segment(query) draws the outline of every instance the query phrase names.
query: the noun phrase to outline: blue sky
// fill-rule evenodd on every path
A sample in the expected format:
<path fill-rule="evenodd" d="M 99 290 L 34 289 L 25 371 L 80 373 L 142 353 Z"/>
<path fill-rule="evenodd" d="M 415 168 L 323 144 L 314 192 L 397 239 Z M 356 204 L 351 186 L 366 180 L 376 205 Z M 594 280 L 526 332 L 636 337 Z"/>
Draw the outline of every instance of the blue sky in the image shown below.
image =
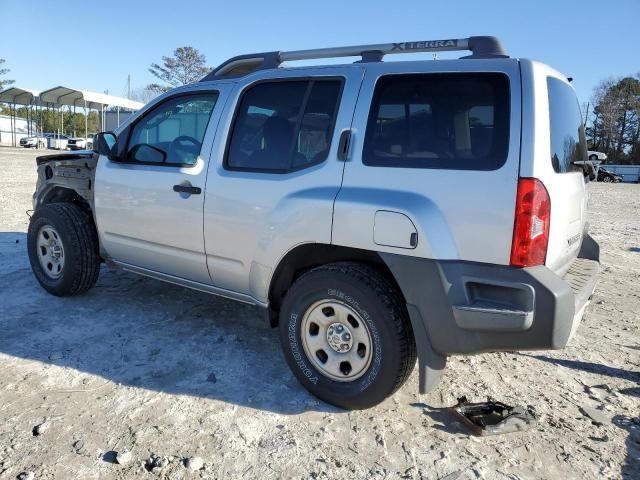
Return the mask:
<path fill-rule="evenodd" d="M 588 101 L 595 85 L 605 77 L 640 73 L 640 0 L 555 0 L 521 1 L 460 0 L 435 2 L 431 0 L 377 2 L 373 1 L 325 0 L 315 1 L 241 1 L 221 2 L 198 0 L 130 0 L 90 1 L 0 0 L 0 58 L 4 58 L 16 85 L 38 89 L 61 85 L 119 95 L 125 94 L 127 74 L 131 74 L 133 87 L 141 87 L 153 81 L 147 67 L 180 46 L 192 45 L 206 55 L 209 65 L 213 66 L 234 55 L 258 51 L 299 49 L 357 44 L 467 37 L 471 35 L 497 35 L 511 56 L 540 60 L 573 77 L 580 101 Z"/>

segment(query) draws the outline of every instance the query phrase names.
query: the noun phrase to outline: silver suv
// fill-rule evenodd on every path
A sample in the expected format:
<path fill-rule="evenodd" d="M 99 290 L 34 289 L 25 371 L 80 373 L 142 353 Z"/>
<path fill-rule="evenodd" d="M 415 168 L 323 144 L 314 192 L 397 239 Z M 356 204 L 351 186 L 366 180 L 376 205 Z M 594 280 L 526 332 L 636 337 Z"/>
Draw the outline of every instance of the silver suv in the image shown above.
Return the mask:
<path fill-rule="evenodd" d="M 228 60 L 197 84 L 177 88 L 152 101 L 115 132 L 96 135 L 95 151 L 38 157 L 38 184 L 28 238 L 29 258 L 37 280 L 50 293 L 61 296 L 84 293 L 98 281 L 99 263 L 258 306 L 278 331 L 286 360 L 301 383 L 322 400 L 347 409 L 370 408 L 403 386 L 418 359 L 420 392 L 433 388 L 451 354 L 564 348 L 576 329 L 594 289 L 599 269 L 598 245 L 586 234 L 585 141 L 578 101 L 567 78 L 542 63 L 508 57 L 494 37 L 458 39 L 244 55 Z M 382 62 L 386 54 L 470 49 L 472 55 L 456 60 Z M 280 69 L 284 61 L 360 55 L 354 64 Z"/>

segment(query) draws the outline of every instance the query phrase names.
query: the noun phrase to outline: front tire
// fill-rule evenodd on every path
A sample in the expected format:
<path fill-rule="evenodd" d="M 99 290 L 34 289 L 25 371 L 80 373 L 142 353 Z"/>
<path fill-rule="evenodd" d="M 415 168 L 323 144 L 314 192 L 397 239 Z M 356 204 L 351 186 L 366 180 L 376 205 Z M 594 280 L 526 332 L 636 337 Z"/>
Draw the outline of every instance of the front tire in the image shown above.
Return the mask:
<path fill-rule="evenodd" d="M 32 217 L 29 225 L 27 241 L 29 260 L 36 279 L 45 290 L 56 296 L 72 296 L 84 293 L 94 286 L 98 279 L 100 263 L 97 236 L 92 217 L 78 206 L 70 203 L 53 203 L 38 208 Z"/>
<path fill-rule="evenodd" d="M 281 309 L 279 325 L 281 343 L 286 360 L 298 380 L 313 394 L 322 400 L 344 409 L 363 409 L 377 405 L 396 391 L 405 383 L 415 365 L 416 355 L 415 341 L 403 300 L 398 292 L 385 277 L 372 268 L 362 264 L 342 262 L 315 268 L 302 275 L 287 292 Z"/>

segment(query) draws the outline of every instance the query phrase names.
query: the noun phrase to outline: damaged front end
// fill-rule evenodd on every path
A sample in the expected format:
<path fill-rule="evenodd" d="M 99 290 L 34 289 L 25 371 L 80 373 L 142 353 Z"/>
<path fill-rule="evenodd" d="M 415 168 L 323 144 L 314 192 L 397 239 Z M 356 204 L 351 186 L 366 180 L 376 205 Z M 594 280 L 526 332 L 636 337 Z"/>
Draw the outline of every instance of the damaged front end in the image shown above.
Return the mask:
<path fill-rule="evenodd" d="M 40 156 L 36 158 L 38 173 L 36 188 L 33 197 L 33 209 L 36 210 L 42 205 L 50 203 L 65 202 L 78 203 L 93 212 L 94 200 L 93 191 L 96 167 L 98 156 L 95 152 L 88 150 L 79 151 Z"/>

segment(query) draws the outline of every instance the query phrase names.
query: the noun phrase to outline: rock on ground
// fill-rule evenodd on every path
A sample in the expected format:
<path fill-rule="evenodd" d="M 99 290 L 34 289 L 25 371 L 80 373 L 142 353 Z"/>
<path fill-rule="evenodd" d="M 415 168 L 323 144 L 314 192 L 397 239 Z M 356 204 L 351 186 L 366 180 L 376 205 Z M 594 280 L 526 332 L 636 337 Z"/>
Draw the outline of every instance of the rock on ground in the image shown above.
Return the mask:
<path fill-rule="evenodd" d="M 32 431 L 34 436 L 39 436 L 43 434 L 49 429 L 50 425 L 50 423 L 45 421 L 46 422 L 44 422 L 33 427 Z"/>
<path fill-rule="evenodd" d="M 129 450 L 124 452 L 118 452 L 116 455 L 116 460 L 118 464 L 123 465 L 127 464 L 128 463 L 132 460 L 132 454 Z"/>
<path fill-rule="evenodd" d="M 202 458 L 198 457 L 191 457 L 186 460 L 185 465 L 189 470 L 196 471 L 202 469 L 204 466 L 204 462 Z"/>

